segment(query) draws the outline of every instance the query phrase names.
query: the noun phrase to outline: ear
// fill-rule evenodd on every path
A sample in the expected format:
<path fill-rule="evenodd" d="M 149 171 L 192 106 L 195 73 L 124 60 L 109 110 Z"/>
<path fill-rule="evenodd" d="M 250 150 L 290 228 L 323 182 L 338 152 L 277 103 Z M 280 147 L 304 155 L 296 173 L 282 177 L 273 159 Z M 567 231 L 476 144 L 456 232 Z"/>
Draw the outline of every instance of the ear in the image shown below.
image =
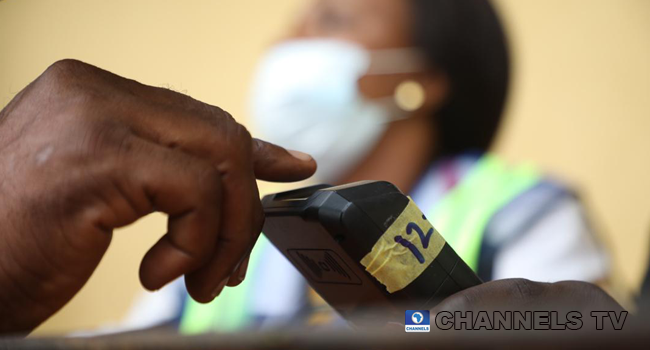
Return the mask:
<path fill-rule="evenodd" d="M 437 71 L 430 71 L 419 74 L 418 80 L 424 90 L 425 99 L 423 104 L 420 109 L 428 113 L 432 113 L 440 109 L 445 103 L 449 97 L 450 89 L 448 77 L 445 73 L 435 70 Z"/>

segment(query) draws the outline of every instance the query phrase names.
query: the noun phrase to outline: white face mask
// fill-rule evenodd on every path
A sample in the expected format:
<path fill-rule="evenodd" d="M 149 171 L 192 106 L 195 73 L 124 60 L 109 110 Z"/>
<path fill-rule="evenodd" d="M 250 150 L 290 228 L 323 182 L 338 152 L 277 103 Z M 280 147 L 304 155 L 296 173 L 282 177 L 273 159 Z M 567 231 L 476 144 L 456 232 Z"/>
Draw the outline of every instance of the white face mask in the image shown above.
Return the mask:
<path fill-rule="evenodd" d="M 311 154 L 318 163 L 318 170 L 315 176 L 318 181 L 335 183 L 344 176 L 373 149 L 386 129 L 388 122 L 395 119 L 396 114 L 390 103 L 383 100 L 369 100 L 359 92 L 357 83 L 359 78 L 370 70 L 371 54 L 359 46 L 346 42 L 334 40 L 300 40 L 280 44 L 274 47 L 260 64 L 252 90 L 251 109 L 254 126 L 264 140 L 292 149 Z M 379 74 L 388 74 L 381 66 Z"/>

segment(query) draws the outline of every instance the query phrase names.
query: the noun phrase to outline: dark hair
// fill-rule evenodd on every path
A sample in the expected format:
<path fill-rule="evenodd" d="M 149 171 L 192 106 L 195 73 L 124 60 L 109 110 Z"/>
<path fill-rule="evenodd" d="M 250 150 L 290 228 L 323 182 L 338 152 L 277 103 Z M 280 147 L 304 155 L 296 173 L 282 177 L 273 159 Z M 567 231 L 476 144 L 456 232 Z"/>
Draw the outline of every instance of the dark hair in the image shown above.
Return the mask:
<path fill-rule="evenodd" d="M 486 0 L 412 0 L 414 45 L 421 47 L 431 64 L 446 74 L 450 85 L 450 94 L 442 108 L 436 111 L 434 118 L 440 139 L 438 155 L 449 155 L 472 151 L 486 152 L 492 142 L 501 120 L 507 93 L 509 77 L 509 58 L 506 40 L 502 26 L 493 6 Z"/>

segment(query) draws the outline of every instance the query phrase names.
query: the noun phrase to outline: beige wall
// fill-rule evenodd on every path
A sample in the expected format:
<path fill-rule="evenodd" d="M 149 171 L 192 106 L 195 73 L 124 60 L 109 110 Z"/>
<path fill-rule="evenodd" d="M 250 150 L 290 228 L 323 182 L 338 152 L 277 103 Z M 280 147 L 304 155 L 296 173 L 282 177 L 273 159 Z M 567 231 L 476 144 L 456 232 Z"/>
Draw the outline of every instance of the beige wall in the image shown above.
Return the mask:
<path fill-rule="evenodd" d="M 552 173 L 567 179 L 581 189 L 613 249 L 622 281 L 633 288 L 637 286 L 644 268 L 650 228 L 650 139 L 650 0 L 499 0 L 499 5 L 509 26 L 516 62 L 513 92 L 508 114 L 510 118 L 497 146 L 497 151 L 513 160 L 533 159 Z M 21 89 L 55 60 L 68 57 L 80 59 L 151 85 L 166 86 L 227 109 L 245 124 L 245 97 L 252 70 L 259 53 L 282 33 L 304 2 L 299 0 L 141 1 L 0 0 L 0 106 L 4 105 Z M 88 284 L 74 300 L 38 330 L 39 334 L 89 328 L 120 320 L 137 290 L 141 290 L 137 277 L 137 268 L 143 253 L 165 230 L 165 216 L 154 215 L 117 232 L 111 248 Z"/>

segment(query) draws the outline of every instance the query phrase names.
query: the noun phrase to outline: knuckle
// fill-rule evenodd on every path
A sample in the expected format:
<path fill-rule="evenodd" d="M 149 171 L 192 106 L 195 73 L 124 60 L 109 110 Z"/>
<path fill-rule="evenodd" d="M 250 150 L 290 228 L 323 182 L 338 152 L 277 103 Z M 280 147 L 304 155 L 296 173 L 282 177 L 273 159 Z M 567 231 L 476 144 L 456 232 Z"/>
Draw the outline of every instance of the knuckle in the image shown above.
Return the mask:
<path fill-rule="evenodd" d="M 36 81 L 38 87 L 51 93 L 55 93 L 58 100 L 64 100 L 67 105 L 74 105 L 74 109 L 69 109 L 73 113 L 65 113 L 64 116 L 71 117 L 87 117 L 96 114 L 96 108 L 99 97 L 104 95 L 101 89 L 95 83 L 97 72 L 97 68 L 83 62 L 71 59 L 64 59 L 54 63 L 47 68 Z M 85 113 L 92 110 L 95 113 Z"/>
<path fill-rule="evenodd" d="M 517 298 L 523 300 L 528 300 L 535 297 L 540 296 L 543 292 L 544 288 L 542 284 L 525 279 L 512 279 L 511 292 Z"/>
<path fill-rule="evenodd" d="M 58 60 L 51 65 L 51 67 L 66 68 L 75 68 L 82 65 L 86 65 L 83 62 L 75 59 L 71 59 L 67 58 L 68 59 L 64 59 Z"/>
<path fill-rule="evenodd" d="M 474 303 L 474 299 L 469 295 L 470 293 L 466 290 L 452 295 L 443 300 L 440 304 L 436 306 L 435 311 L 437 312 L 446 311 L 450 312 L 457 311 L 464 311 L 471 310 Z"/>
<path fill-rule="evenodd" d="M 244 152 L 248 153 L 252 152 L 252 136 L 245 126 L 237 122 L 233 116 L 228 112 L 216 106 L 201 103 L 202 109 L 199 114 L 202 125 L 207 127 L 204 131 L 204 135 L 209 147 L 214 147 L 219 148 L 226 144 L 233 146 L 230 151 Z M 223 137 L 215 137 L 220 134 Z"/>
<path fill-rule="evenodd" d="M 602 295 L 606 295 L 602 288 L 594 284 L 582 281 L 561 281 L 552 284 L 551 286 L 562 292 L 562 294 L 566 295 L 570 295 L 572 291 L 577 291 L 579 295 L 588 295 L 592 297 L 596 297 Z"/>
<path fill-rule="evenodd" d="M 252 152 L 257 155 L 260 156 L 265 157 L 268 152 L 268 147 L 265 147 L 265 145 L 263 141 L 257 138 L 252 138 Z"/>
<path fill-rule="evenodd" d="M 456 309 L 461 311 L 474 309 L 473 308 L 473 307 L 475 303 L 475 299 L 472 293 L 463 293 L 455 300 L 456 304 Z"/>
<path fill-rule="evenodd" d="M 88 66 L 87 64 L 77 60 L 71 59 L 64 59 L 55 62 L 48 67 L 42 75 L 49 80 L 53 81 L 58 82 L 76 77 L 82 72 L 86 70 Z"/>

